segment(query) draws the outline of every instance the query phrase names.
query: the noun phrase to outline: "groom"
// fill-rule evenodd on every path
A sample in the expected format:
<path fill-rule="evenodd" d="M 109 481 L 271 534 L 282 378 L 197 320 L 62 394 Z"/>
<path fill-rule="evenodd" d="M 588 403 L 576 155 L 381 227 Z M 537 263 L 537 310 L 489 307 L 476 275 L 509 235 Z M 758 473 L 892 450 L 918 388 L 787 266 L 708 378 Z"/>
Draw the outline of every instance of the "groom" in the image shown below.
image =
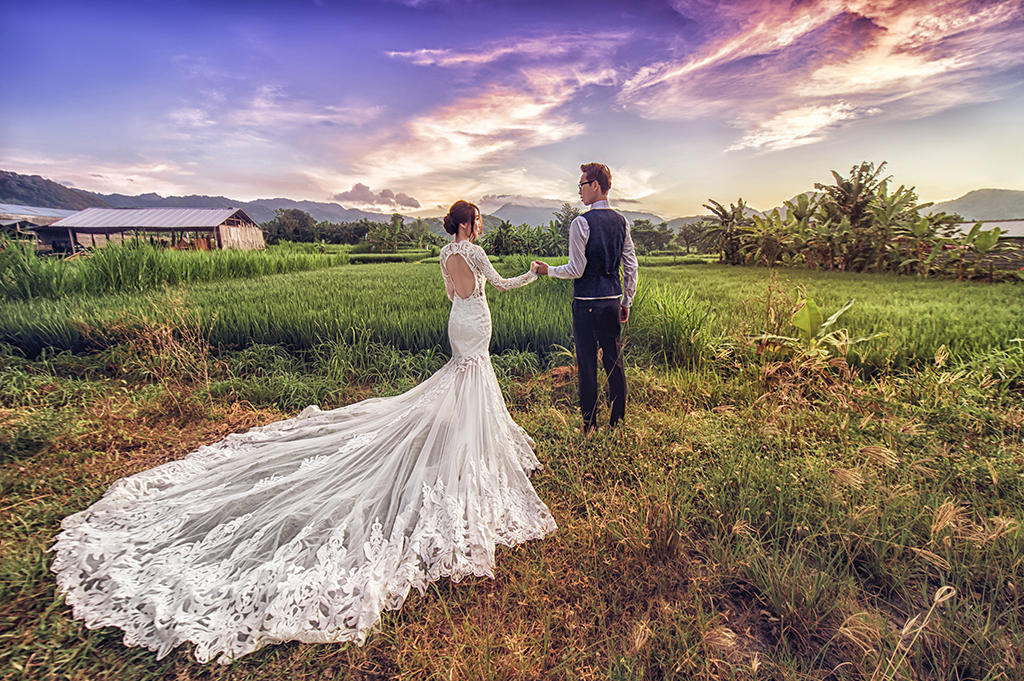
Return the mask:
<path fill-rule="evenodd" d="M 573 280 L 573 330 L 578 367 L 579 399 L 585 432 L 589 434 L 596 426 L 597 384 L 597 350 L 601 348 L 603 365 L 608 378 L 609 399 L 611 406 L 610 425 L 614 426 L 624 417 L 626 394 L 625 377 L 621 353 L 620 326 L 628 321 L 630 308 L 636 291 L 638 265 L 628 222 L 623 216 L 609 207 L 608 195 L 611 185 L 611 172 L 605 164 L 588 163 L 580 166 L 582 173 L 579 184 L 579 196 L 590 209 L 572 221 L 569 231 L 569 261 L 565 265 L 550 267 L 543 261 L 535 261 L 535 271 L 540 275 Z M 622 284 L 619 275 L 620 263 L 622 268 Z"/>

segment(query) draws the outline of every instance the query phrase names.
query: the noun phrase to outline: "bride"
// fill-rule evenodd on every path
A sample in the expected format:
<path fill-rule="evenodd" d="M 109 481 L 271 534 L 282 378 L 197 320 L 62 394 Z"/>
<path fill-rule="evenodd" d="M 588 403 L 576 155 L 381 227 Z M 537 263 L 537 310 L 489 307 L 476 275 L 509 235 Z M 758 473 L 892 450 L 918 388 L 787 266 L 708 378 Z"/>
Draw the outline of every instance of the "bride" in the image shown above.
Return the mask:
<path fill-rule="evenodd" d="M 123 643 L 155 649 L 159 660 L 182 642 L 192 641 L 197 660 L 228 662 L 270 644 L 286 641 L 363 643 L 385 609 L 399 609 L 413 587 L 421 592 L 439 577 L 492 576 L 496 544 L 509 546 L 545 536 L 557 529 L 548 508 L 538 497 L 526 476 L 540 465 L 532 449 L 533 441 L 508 413 L 488 356 L 491 322 L 484 291 L 484 279 L 501 291 L 526 285 L 537 277 L 532 271 L 508 280 L 499 276 L 474 240 L 481 230 L 480 212 L 474 205 L 459 200 L 444 218 L 444 228 L 456 238 L 441 250 L 441 268 L 451 307 L 448 327 L 453 357 L 443 368 L 403 395 L 368 400 L 329 411 L 310 406 L 296 417 L 226 437 L 183 458 L 117 481 L 94 505 L 63 520 L 51 568 L 75 615 L 89 627 L 116 626 L 124 631 Z"/>

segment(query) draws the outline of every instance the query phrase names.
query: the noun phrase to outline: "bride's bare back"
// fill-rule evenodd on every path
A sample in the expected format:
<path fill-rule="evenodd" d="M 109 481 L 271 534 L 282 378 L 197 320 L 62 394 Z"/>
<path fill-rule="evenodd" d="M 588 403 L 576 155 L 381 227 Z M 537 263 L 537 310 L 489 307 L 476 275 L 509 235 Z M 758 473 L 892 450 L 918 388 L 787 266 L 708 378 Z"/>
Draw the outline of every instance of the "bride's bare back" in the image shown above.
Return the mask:
<path fill-rule="evenodd" d="M 461 255 L 453 252 L 447 259 L 445 265 L 455 293 L 461 298 L 467 298 L 472 295 L 476 287 L 475 277 L 469 265 Z"/>

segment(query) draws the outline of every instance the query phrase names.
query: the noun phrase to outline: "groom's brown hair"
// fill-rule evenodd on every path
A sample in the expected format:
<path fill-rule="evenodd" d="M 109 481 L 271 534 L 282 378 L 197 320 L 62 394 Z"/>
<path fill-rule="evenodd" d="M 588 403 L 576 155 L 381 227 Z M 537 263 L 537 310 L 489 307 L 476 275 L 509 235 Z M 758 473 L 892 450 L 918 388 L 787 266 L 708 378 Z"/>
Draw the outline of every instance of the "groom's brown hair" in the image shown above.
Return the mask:
<path fill-rule="evenodd" d="M 579 167 L 589 182 L 597 181 L 604 195 L 610 190 L 611 184 L 611 174 L 610 170 L 606 165 L 595 162 L 583 164 Z"/>

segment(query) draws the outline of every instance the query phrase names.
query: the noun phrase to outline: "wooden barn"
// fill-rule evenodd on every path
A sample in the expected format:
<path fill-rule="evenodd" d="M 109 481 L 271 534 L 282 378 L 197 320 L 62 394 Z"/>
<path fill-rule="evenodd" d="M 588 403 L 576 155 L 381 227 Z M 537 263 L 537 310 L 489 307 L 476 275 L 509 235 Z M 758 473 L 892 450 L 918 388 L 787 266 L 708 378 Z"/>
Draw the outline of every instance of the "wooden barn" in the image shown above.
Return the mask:
<path fill-rule="evenodd" d="M 41 241 L 57 250 L 69 251 L 82 247 L 101 247 L 110 243 L 141 242 L 181 249 L 205 250 L 235 248 L 245 250 L 266 248 L 260 227 L 239 208 L 142 208 L 138 209 L 88 208 L 46 226 L 33 229 Z"/>

